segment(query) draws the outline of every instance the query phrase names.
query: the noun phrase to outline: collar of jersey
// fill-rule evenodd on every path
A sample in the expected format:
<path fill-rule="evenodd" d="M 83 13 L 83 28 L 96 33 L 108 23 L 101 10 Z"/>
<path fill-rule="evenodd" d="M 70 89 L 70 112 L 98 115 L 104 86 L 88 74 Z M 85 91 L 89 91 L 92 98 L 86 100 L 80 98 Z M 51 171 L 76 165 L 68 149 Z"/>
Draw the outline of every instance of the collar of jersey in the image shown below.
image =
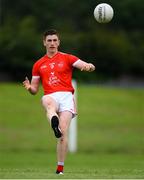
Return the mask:
<path fill-rule="evenodd" d="M 46 54 L 45 56 L 49 59 L 52 59 L 59 54 L 59 50 L 54 56 L 50 57 Z"/>

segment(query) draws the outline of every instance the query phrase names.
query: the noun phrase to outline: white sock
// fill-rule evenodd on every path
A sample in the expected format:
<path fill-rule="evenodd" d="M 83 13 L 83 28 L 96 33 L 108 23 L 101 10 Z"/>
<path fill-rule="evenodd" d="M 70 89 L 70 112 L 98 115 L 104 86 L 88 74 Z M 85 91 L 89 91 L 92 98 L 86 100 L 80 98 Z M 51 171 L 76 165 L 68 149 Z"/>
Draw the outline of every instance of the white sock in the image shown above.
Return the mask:
<path fill-rule="evenodd" d="M 64 162 L 58 162 L 58 165 L 64 166 Z"/>

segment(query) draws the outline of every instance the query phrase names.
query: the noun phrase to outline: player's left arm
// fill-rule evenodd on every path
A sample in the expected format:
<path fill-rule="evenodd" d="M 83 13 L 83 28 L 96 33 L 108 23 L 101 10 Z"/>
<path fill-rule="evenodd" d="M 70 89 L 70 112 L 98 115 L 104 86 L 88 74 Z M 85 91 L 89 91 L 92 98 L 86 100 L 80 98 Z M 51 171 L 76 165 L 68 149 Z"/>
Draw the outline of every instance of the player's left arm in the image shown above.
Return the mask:
<path fill-rule="evenodd" d="M 77 60 L 74 64 L 73 62 L 73 67 L 75 67 L 81 70 L 82 71 L 86 71 L 91 72 L 95 70 L 95 66 L 91 63 L 88 63 L 79 59 L 80 60 Z"/>

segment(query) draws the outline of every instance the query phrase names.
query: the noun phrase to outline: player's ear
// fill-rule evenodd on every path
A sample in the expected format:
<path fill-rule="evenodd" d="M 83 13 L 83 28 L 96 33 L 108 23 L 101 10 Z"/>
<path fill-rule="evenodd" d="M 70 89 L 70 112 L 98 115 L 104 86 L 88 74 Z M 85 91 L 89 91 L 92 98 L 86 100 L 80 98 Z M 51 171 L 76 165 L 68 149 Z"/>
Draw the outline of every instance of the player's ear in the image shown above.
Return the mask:
<path fill-rule="evenodd" d="M 58 40 L 58 46 L 60 46 L 60 40 Z"/>

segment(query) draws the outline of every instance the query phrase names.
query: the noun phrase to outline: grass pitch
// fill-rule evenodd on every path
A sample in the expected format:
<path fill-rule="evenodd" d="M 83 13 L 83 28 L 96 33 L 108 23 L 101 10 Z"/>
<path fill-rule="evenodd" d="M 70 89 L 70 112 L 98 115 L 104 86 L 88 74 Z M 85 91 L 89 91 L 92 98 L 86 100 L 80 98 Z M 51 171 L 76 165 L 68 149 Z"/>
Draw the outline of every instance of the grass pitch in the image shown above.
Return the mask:
<path fill-rule="evenodd" d="M 56 140 L 47 121 L 43 110 L 40 103 L 42 91 L 36 96 L 32 96 L 25 91 L 21 85 L 17 84 L 0 84 L 1 93 L 0 94 L 0 178 L 11 179 L 17 178 L 18 179 L 34 178 L 45 179 L 73 179 L 95 179 L 116 178 L 114 179 L 144 178 L 144 105 L 143 101 L 144 97 L 144 93 L 143 89 L 132 89 L 114 88 L 91 86 L 78 86 L 78 152 L 74 154 L 69 153 L 65 162 L 65 171 L 63 176 L 58 176 L 54 173 L 56 166 L 56 156 L 55 152 Z"/>
<path fill-rule="evenodd" d="M 56 179 L 60 178 L 65 179 L 107 179 L 107 178 L 111 179 L 115 178 L 116 179 L 120 178 L 121 179 L 130 179 L 128 178 L 135 179 L 144 178 L 144 156 L 140 155 L 116 154 L 90 154 L 86 153 L 69 154 L 67 160 L 65 164 L 65 171 L 63 176 L 55 175 L 55 154 L 51 152 L 52 153 L 40 152 L 42 153 L 35 152 L 28 152 L 17 152 L 13 153 L 8 152 L 1 154 L 4 156 L 1 160 L 0 176 L 1 178 L 22 179 Z"/>

